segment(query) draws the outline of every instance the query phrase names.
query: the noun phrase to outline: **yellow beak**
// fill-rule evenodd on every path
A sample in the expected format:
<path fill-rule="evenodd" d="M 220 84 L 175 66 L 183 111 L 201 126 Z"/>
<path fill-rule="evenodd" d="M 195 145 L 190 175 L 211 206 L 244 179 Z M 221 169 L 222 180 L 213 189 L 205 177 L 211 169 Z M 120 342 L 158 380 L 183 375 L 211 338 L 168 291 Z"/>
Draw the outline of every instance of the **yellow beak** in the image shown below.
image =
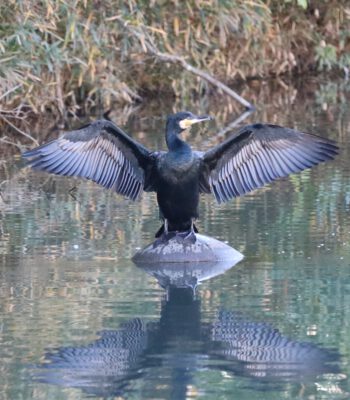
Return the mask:
<path fill-rule="evenodd" d="M 186 129 L 193 125 L 194 124 L 206 121 L 213 120 L 213 117 L 206 115 L 204 116 L 197 116 L 193 118 L 187 118 L 179 122 L 179 125 L 181 129 Z"/>

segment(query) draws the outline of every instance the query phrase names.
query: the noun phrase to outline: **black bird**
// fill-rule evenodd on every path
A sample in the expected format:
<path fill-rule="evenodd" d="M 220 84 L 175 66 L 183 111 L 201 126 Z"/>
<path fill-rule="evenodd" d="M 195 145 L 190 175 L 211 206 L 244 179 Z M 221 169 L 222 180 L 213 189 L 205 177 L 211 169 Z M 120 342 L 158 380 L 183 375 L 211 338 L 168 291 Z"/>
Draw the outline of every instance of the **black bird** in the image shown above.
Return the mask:
<path fill-rule="evenodd" d="M 206 152 L 193 151 L 189 145 L 180 138 L 181 133 L 196 123 L 212 120 L 210 116 L 197 116 L 189 112 L 181 112 L 168 116 L 166 124 L 166 142 L 169 150 L 153 152 L 127 135 L 124 131 L 109 120 L 97 120 L 77 130 L 65 133 L 59 138 L 32 150 L 25 152 L 23 156 L 30 159 L 29 163 L 33 169 L 46 171 L 54 174 L 87 178 L 133 200 L 139 199 L 142 191 L 156 191 L 161 218 L 165 222 L 156 235 L 158 237 L 165 233 L 176 231 L 191 235 L 196 231 L 194 221 L 198 216 L 199 194 L 212 193 L 219 203 L 226 202 L 235 197 L 241 196 L 274 180 L 305 169 L 334 158 L 338 152 L 335 142 L 318 136 L 271 124 L 255 124 L 245 126 L 225 141 Z"/>

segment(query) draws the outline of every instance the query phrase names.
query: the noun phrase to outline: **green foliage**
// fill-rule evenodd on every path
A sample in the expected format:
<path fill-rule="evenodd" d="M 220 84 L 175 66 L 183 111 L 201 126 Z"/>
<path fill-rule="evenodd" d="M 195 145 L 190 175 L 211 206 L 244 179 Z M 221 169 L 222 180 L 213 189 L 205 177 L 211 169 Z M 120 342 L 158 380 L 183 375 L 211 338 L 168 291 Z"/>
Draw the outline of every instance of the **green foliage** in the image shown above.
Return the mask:
<path fill-rule="evenodd" d="M 306 9 L 308 6 L 308 0 L 297 0 L 297 4 L 304 9 Z"/>
<path fill-rule="evenodd" d="M 331 70 L 337 63 L 337 50 L 335 46 L 334 45 L 322 43 L 322 44 L 316 47 L 315 49 L 316 55 L 316 59 L 318 63 L 319 68 L 322 70 Z"/>
<path fill-rule="evenodd" d="M 307 9 L 309 1 L 307 0 L 296 0 L 296 3 L 297 5 L 305 10 Z M 292 3 L 292 0 L 284 0 L 284 3 L 289 4 L 287 3 Z"/>

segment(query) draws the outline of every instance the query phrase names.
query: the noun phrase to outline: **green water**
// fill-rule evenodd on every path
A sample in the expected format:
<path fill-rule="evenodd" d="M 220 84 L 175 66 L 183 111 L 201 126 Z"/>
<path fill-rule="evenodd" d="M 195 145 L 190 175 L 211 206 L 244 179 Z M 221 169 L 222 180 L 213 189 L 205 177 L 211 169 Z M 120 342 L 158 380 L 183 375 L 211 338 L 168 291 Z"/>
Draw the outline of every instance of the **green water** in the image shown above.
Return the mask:
<path fill-rule="evenodd" d="M 268 121 L 316 133 L 339 141 L 342 150 L 337 160 L 275 183 L 228 204 L 219 206 L 211 197 L 202 198 L 199 231 L 228 243 L 245 255 L 244 260 L 222 274 L 205 281 L 198 287 L 194 299 L 189 292 L 165 291 L 151 275 L 129 261 L 133 254 L 152 240 L 159 225 L 155 196 L 146 193 L 140 203 L 135 204 L 91 183 L 30 172 L 20 168 L 20 162 L 6 159 L 1 165 L 0 234 L 0 399 L 80 399 L 88 397 L 127 399 L 350 399 L 349 375 L 350 371 L 350 128 L 349 93 L 341 85 L 315 84 L 311 90 L 298 89 L 297 99 L 290 94 L 259 93 L 261 107 L 244 122 Z M 163 120 L 150 117 L 163 106 L 157 103 L 132 114 L 127 123 L 127 129 L 146 145 L 153 148 L 163 147 Z M 215 143 L 214 133 L 234 118 L 235 114 L 220 104 L 209 109 L 218 121 L 193 133 L 187 140 L 202 149 Z M 192 111 L 208 112 L 208 105 L 198 102 Z M 186 99 L 172 109 L 189 108 Z M 173 107 L 164 105 L 164 115 Z"/>

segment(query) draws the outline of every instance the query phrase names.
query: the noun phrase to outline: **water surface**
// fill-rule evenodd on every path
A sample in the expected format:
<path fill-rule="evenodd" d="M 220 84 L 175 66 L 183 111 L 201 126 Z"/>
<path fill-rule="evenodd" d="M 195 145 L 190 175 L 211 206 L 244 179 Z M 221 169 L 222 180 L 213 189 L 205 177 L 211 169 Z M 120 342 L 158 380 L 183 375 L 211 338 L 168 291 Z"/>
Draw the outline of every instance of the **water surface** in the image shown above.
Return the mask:
<path fill-rule="evenodd" d="M 314 91 L 298 88 L 297 95 L 269 92 L 267 99 L 260 93 L 260 109 L 244 122 L 268 121 L 316 133 L 339 141 L 342 151 L 337 160 L 272 184 L 226 205 L 218 206 L 210 196 L 202 199 L 199 227 L 202 232 L 227 242 L 245 255 L 245 259 L 230 269 L 202 282 L 193 296 L 193 289 L 161 288 L 153 272 L 136 266 L 129 260 L 135 252 L 152 240 L 159 225 L 155 196 L 147 193 L 140 203 L 135 204 L 91 183 L 30 172 L 20 168 L 20 162 L 6 159 L 1 165 L 0 232 L 0 398 L 71 399 L 95 398 L 196 399 L 280 399 L 284 398 L 327 399 L 349 399 L 350 313 L 350 114 L 347 107 L 349 96 L 343 85 L 313 82 Z M 156 104 L 133 114 L 124 122 L 137 139 L 152 148 L 163 148 L 163 119 L 151 117 L 161 106 Z M 193 131 L 188 140 L 197 148 L 205 149 L 218 142 L 213 134 L 237 115 L 221 103 L 215 109 L 200 101 L 192 111 L 211 112 L 218 116 L 216 123 Z M 186 99 L 176 106 L 164 105 L 165 112 L 189 107 Z"/>

